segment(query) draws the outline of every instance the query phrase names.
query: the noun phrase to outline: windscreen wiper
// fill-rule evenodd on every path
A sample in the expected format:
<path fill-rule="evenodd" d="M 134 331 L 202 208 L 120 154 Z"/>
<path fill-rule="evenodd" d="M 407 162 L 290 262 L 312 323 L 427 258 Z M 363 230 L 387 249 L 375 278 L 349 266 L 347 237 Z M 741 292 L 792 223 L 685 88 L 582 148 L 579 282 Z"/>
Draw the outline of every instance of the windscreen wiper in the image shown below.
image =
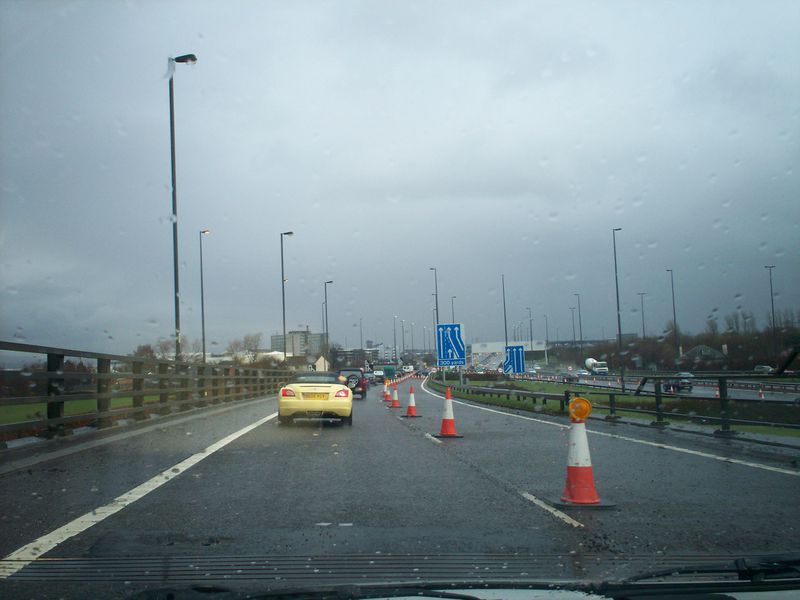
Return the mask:
<path fill-rule="evenodd" d="M 674 576 L 691 574 L 702 575 L 730 575 L 735 573 L 740 581 L 749 581 L 757 584 L 768 580 L 791 579 L 800 579 L 800 553 L 791 553 L 793 554 L 746 558 L 738 558 L 725 563 L 706 565 L 689 565 L 672 568 L 668 568 L 640 573 L 625 579 L 622 583 L 627 583 Z"/>

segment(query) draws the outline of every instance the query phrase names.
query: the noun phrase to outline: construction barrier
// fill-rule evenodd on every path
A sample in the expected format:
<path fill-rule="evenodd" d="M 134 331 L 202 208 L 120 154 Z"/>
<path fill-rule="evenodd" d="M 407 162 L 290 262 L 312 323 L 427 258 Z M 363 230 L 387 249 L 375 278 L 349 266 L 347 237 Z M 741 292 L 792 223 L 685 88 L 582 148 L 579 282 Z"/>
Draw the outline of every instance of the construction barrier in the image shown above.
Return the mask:
<path fill-rule="evenodd" d="M 412 418 L 421 417 L 417 413 L 416 408 L 414 390 L 413 383 L 410 387 L 409 396 L 409 401 L 406 414 L 401 416 L 408 418 Z"/>
<path fill-rule="evenodd" d="M 444 402 L 443 415 L 439 434 L 434 434 L 434 437 L 439 438 L 462 438 L 463 436 L 457 434 L 456 430 L 452 403 L 451 388 L 447 386 Z"/>
<path fill-rule="evenodd" d="M 591 412 L 591 404 L 587 399 L 580 397 L 575 397 L 569 404 L 571 424 L 569 435 L 569 446 L 567 462 L 567 473 L 565 487 L 559 501 L 552 503 L 561 508 L 613 508 L 615 504 L 601 501 L 595 485 L 592 465 L 585 426 L 585 420 Z"/>

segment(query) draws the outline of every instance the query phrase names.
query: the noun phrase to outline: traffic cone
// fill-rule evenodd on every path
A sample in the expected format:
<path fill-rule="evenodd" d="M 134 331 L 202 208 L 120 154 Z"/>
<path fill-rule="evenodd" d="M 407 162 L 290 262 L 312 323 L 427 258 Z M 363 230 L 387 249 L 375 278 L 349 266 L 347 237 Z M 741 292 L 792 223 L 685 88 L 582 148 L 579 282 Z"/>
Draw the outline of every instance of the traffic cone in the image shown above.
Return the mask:
<path fill-rule="evenodd" d="M 384 384 L 383 389 L 384 397 L 388 390 L 388 379 L 384 379 Z"/>
<path fill-rule="evenodd" d="M 447 386 L 444 402 L 443 418 L 442 416 L 440 433 L 433 436 L 437 438 L 462 438 L 463 436 L 457 434 L 456 431 L 453 411 L 452 406 L 451 388 Z"/>
<path fill-rule="evenodd" d="M 765 397 L 763 386 L 759 386 L 758 394 L 758 398 L 760 399 L 764 399 Z"/>
<path fill-rule="evenodd" d="M 417 414 L 416 409 L 414 390 L 413 383 L 410 387 L 409 396 L 409 401 L 406 414 L 401 416 L 409 418 L 419 417 L 421 416 Z"/>
<path fill-rule="evenodd" d="M 391 402 L 391 398 L 390 394 L 387 389 L 387 391 L 384 391 L 384 402 Z"/>
<path fill-rule="evenodd" d="M 398 397 L 397 384 L 395 384 L 393 388 L 392 398 L 392 402 L 390 406 L 390 408 L 401 408 Z"/>
<path fill-rule="evenodd" d="M 596 489 L 595 484 L 584 419 L 573 414 L 573 406 L 571 402 L 570 413 L 572 422 L 569 434 L 569 446 L 567 462 L 567 476 L 564 490 L 560 498 L 560 502 L 555 503 L 558 507 L 572 508 L 610 508 L 616 505 L 606 502 L 602 502 Z M 584 398 L 577 398 L 573 401 L 583 401 L 590 409 L 583 414 L 587 417 L 591 409 L 591 405 Z"/>
<path fill-rule="evenodd" d="M 715 393 L 714 397 L 716 398 L 720 398 L 719 389 L 718 385 L 716 388 L 715 386 Z"/>

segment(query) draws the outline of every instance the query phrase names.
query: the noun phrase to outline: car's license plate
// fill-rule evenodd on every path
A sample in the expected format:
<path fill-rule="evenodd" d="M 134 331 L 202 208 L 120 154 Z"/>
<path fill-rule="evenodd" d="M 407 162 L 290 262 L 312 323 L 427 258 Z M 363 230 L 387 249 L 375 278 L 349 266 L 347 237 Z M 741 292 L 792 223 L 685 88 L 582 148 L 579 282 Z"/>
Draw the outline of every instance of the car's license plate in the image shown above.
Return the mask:
<path fill-rule="evenodd" d="M 307 393 L 303 395 L 306 399 L 315 400 L 324 400 L 328 398 L 328 394 L 326 393 Z"/>

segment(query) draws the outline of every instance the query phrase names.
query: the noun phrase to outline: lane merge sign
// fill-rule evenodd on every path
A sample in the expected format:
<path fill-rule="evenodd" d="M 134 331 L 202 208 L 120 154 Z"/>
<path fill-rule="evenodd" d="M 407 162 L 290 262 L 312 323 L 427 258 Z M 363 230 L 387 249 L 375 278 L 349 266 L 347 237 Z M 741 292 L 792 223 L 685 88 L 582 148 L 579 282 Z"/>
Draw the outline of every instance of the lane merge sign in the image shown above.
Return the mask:
<path fill-rule="evenodd" d="M 504 373 L 513 373 L 517 374 L 525 372 L 524 353 L 524 345 L 511 345 L 506 347 L 506 357 L 503 364 Z"/>
<path fill-rule="evenodd" d="M 439 367 L 456 366 L 466 366 L 466 346 L 463 340 L 462 331 L 462 324 L 458 323 L 452 323 L 448 324 L 437 324 L 437 364 Z"/>

